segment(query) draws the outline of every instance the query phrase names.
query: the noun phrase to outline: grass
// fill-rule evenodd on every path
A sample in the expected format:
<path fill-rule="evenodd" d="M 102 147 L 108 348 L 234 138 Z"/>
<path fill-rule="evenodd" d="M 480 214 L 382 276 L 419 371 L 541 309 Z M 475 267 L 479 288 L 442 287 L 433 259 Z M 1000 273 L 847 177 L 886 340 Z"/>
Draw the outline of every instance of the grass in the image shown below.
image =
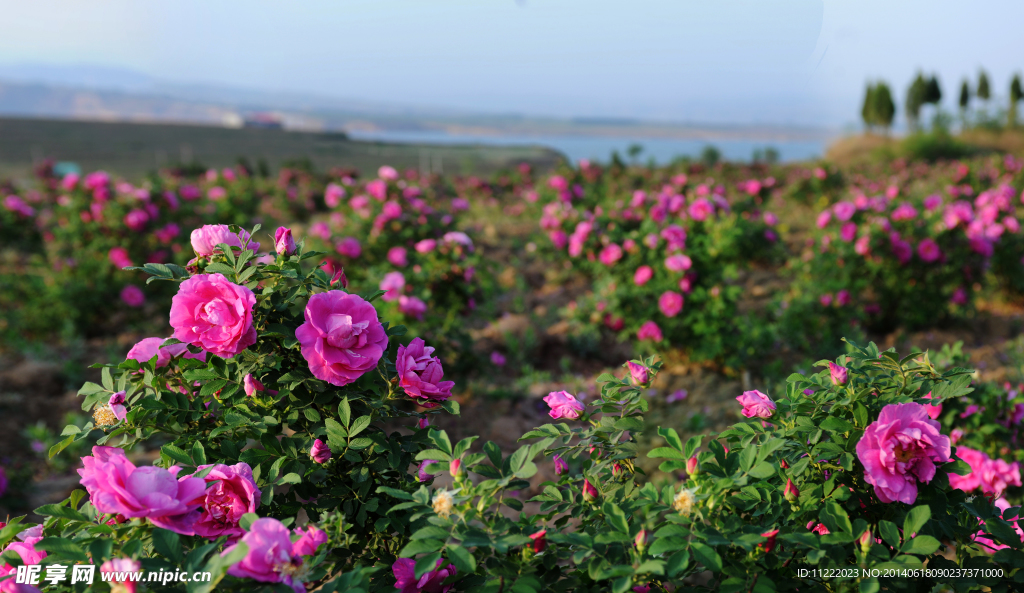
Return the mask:
<path fill-rule="evenodd" d="M 914 160 L 954 159 L 983 153 L 1002 152 L 1024 154 L 1024 130 L 1018 128 L 999 130 L 971 129 L 954 135 L 933 132 L 913 134 L 905 137 L 897 137 L 870 133 L 842 138 L 829 145 L 824 160 L 843 166 L 890 160 L 902 157 Z"/>
<path fill-rule="evenodd" d="M 235 165 L 243 156 L 256 166 L 263 162 L 270 171 L 275 171 L 288 162 L 307 161 L 319 170 L 341 167 L 353 168 L 369 174 L 385 163 L 400 169 L 413 168 L 434 172 L 466 174 L 486 174 L 527 162 L 541 170 L 550 169 L 564 158 L 553 149 L 537 146 L 429 145 L 355 141 L 340 133 L 317 133 L 262 129 L 232 129 L 211 126 L 0 118 L 0 177 L 25 177 L 31 174 L 32 165 L 46 158 L 77 163 L 83 171 L 101 169 L 130 178 L 138 178 L 164 167 L 185 163 L 218 168 Z"/>

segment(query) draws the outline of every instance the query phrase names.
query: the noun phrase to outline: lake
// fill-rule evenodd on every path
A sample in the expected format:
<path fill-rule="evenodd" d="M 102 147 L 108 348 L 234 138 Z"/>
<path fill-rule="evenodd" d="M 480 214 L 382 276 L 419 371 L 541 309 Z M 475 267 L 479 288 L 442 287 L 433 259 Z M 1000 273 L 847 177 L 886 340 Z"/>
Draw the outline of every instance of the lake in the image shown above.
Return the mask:
<path fill-rule="evenodd" d="M 680 156 L 698 157 L 707 145 L 713 146 L 719 150 L 723 159 L 733 161 L 750 161 L 755 151 L 771 147 L 778 151 L 779 159 L 784 162 L 814 160 L 822 157 L 828 144 L 826 140 L 775 141 L 740 139 L 713 139 L 633 138 L 626 136 L 535 136 L 487 135 L 457 135 L 431 131 L 385 131 L 363 132 L 348 132 L 351 138 L 359 140 L 373 140 L 399 143 L 513 145 L 543 145 L 561 152 L 573 163 L 585 158 L 606 163 L 614 150 L 625 159 L 629 147 L 637 143 L 644 148 L 638 159 L 646 163 L 652 156 L 658 164 L 664 164 Z"/>

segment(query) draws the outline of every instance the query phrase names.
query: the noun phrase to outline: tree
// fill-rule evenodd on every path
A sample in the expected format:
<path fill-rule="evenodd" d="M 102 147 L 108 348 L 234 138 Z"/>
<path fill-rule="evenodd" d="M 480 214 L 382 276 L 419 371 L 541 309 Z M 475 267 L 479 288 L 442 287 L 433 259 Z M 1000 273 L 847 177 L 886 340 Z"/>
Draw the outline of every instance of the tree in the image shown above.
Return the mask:
<path fill-rule="evenodd" d="M 872 99 L 873 106 L 872 110 L 876 118 L 876 124 L 882 126 L 887 133 L 893 122 L 896 108 L 893 100 L 891 91 L 885 82 L 881 81 L 877 83 Z"/>
<path fill-rule="evenodd" d="M 1022 90 L 1021 80 L 1019 74 L 1015 74 L 1011 82 L 1010 89 L 1010 102 L 1008 115 L 1010 127 L 1016 127 L 1017 103 L 1023 99 L 1024 99 L 1024 90 Z"/>
<path fill-rule="evenodd" d="M 874 101 L 875 85 L 868 83 L 865 94 L 865 96 L 861 111 L 862 119 L 868 131 L 875 125 L 876 119 L 874 112 L 875 103 Z"/>
<path fill-rule="evenodd" d="M 942 94 L 940 86 L 936 76 L 934 74 L 926 83 L 924 97 L 924 102 L 928 104 L 937 105 L 941 102 Z"/>
<path fill-rule="evenodd" d="M 921 73 L 919 71 L 908 90 L 905 105 L 905 110 L 909 125 L 914 131 L 918 128 L 921 106 L 926 102 L 928 84 Z"/>
<path fill-rule="evenodd" d="M 961 124 L 963 128 L 967 128 L 967 113 L 970 103 L 971 93 L 968 80 L 964 79 L 960 88 L 959 101 Z"/>
<path fill-rule="evenodd" d="M 976 92 L 978 98 L 984 101 L 988 101 L 990 98 L 990 86 L 988 77 L 985 71 L 981 69 L 979 76 L 977 94 Z"/>

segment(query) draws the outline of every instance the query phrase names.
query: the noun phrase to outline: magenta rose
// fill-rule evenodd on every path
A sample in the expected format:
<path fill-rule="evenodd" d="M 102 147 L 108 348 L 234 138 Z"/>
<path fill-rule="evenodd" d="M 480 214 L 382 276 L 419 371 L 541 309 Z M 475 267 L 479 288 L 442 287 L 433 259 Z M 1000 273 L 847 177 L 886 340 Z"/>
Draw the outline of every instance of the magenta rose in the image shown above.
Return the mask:
<path fill-rule="evenodd" d="M 370 303 L 358 296 L 339 291 L 331 291 L 313 295 L 309 300 L 304 312 L 305 322 L 295 331 L 302 353 L 315 377 L 337 386 L 343 386 L 351 383 L 376 366 L 387 346 L 388 338 L 377 316 L 377 312 Z"/>
<path fill-rule="evenodd" d="M 124 573 L 136 573 L 141 572 L 141 563 L 130 558 L 114 558 L 103 563 L 100 567 L 100 572 L 106 574 L 111 574 L 110 582 L 121 586 L 121 588 L 112 587 L 111 591 L 124 591 L 128 593 L 135 593 L 137 586 L 136 581 L 133 580 Z M 118 581 L 114 578 L 127 577 L 126 581 Z"/>
<path fill-rule="evenodd" d="M 434 348 L 425 346 L 425 342 L 420 338 L 415 338 L 406 346 L 399 346 L 396 359 L 396 367 L 400 380 L 400 384 L 409 396 L 426 401 L 416 402 L 425 407 L 435 407 L 438 401 L 444 401 L 451 397 L 451 392 L 454 382 L 443 380 L 443 370 L 440 358 L 433 356 Z"/>
<path fill-rule="evenodd" d="M 742 395 L 735 398 L 743 406 L 742 415 L 748 418 L 770 418 L 774 413 L 776 406 L 769 396 L 757 390 L 745 391 Z"/>
<path fill-rule="evenodd" d="M 186 344 L 174 344 L 160 347 L 167 338 L 150 337 L 142 340 L 133 346 L 127 354 L 126 359 L 131 359 L 143 363 L 157 356 L 156 367 L 160 368 L 168 365 L 172 358 L 179 356 L 206 361 L 206 353 L 193 354 L 188 349 Z"/>
<path fill-rule="evenodd" d="M 195 534 L 212 540 L 226 534 L 232 540 L 245 534 L 239 523 L 242 516 L 247 513 L 255 512 L 260 503 L 261 493 L 254 480 L 251 467 L 246 463 L 240 462 L 232 466 L 222 464 L 198 466 L 197 471 L 212 467 L 211 471 L 203 478 L 207 484 L 214 483 L 194 502 L 202 506 L 202 513 L 194 526 Z M 181 478 L 187 480 L 193 478 Z"/>
<path fill-rule="evenodd" d="M 293 587 L 297 591 L 305 590 L 301 584 L 294 580 L 292 576 L 302 564 L 301 556 L 293 554 L 293 544 L 290 538 L 290 531 L 279 520 L 272 518 L 261 518 L 253 522 L 248 533 L 241 538 L 240 543 L 244 543 L 248 549 L 247 555 L 240 561 L 228 568 L 228 574 L 236 577 L 247 578 L 262 582 L 280 582 Z M 228 555 L 238 544 L 226 548 L 221 555 Z"/>
<path fill-rule="evenodd" d="M 416 560 L 409 558 L 399 558 L 393 565 L 392 569 L 396 582 L 395 587 L 401 593 L 447 593 L 454 585 L 443 585 L 444 580 L 457 573 L 456 567 L 451 564 L 441 567 L 445 562 L 444 558 L 438 559 L 434 570 L 428 571 L 419 579 L 415 579 L 415 570 Z"/>
<path fill-rule="evenodd" d="M 300 536 L 298 541 L 294 542 L 292 549 L 293 556 L 310 556 L 315 555 L 319 547 L 328 541 L 327 534 L 313 525 L 309 525 L 304 529 L 296 529 L 295 533 Z"/>
<path fill-rule="evenodd" d="M 275 233 L 275 251 L 280 255 L 291 255 L 295 253 L 297 249 L 296 244 L 292 236 L 292 231 L 286 227 L 279 227 Z"/>
<path fill-rule="evenodd" d="M 401 272 L 394 271 L 386 274 L 380 283 L 379 288 L 387 292 L 380 298 L 387 302 L 398 300 L 405 287 L 406 282 L 404 276 Z"/>
<path fill-rule="evenodd" d="M 929 483 L 936 474 L 936 464 L 950 461 L 951 448 L 949 438 L 940 433 L 940 423 L 930 419 L 924 406 L 916 403 L 888 404 L 882 410 L 877 420 L 867 427 L 856 448 L 858 456 L 865 469 L 865 480 L 874 486 L 875 491 L 881 501 L 885 503 L 899 501 L 912 505 L 916 500 L 918 492 L 917 482 Z"/>
<path fill-rule="evenodd" d="M 674 317 L 680 313 L 683 307 L 684 301 L 683 295 L 672 291 L 666 291 L 661 296 L 658 303 L 660 311 L 667 317 Z"/>
<path fill-rule="evenodd" d="M 422 320 L 423 316 L 427 309 L 427 304 L 417 297 L 402 295 L 398 299 L 398 310 L 404 315 L 414 318 L 418 320 Z"/>
<path fill-rule="evenodd" d="M 155 526 L 167 529 L 183 535 L 194 535 L 194 523 L 200 518 L 197 500 L 206 491 L 206 483 L 201 479 L 189 477 L 176 479 L 177 467 L 170 470 L 153 466 L 137 467 L 128 460 L 123 450 L 114 447 L 94 446 L 92 456 L 82 457 L 84 468 L 77 470 L 94 506 L 102 513 L 123 515 L 129 518 L 148 518 Z"/>
<path fill-rule="evenodd" d="M 173 297 L 170 313 L 170 324 L 175 330 L 173 336 L 180 341 L 200 347 L 222 358 L 230 358 L 254 344 L 257 338 L 252 312 L 256 302 L 255 295 L 247 288 L 233 283 L 218 273 L 193 276 L 181 283 L 177 294 Z"/>
<path fill-rule="evenodd" d="M 575 396 L 565 391 L 552 392 L 543 399 L 550 407 L 549 416 L 554 419 L 566 418 L 571 419 L 577 419 L 584 410 L 585 406 L 582 402 L 578 401 Z"/>
<path fill-rule="evenodd" d="M 629 370 L 632 378 L 636 385 L 643 385 L 649 382 L 649 374 L 646 366 L 629 361 L 627 364 Z"/>
<path fill-rule="evenodd" d="M 219 244 L 224 244 L 241 249 L 250 249 L 254 252 L 259 249 L 260 244 L 252 240 L 246 231 L 242 230 L 237 234 L 231 231 L 228 225 L 206 225 L 194 230 L 191 234 L 191 245 L 198 256 L 209 256 L 219 251 Z"/>
<path fill-rule="evenodd" d="M 315 439 L 310 451 L 310 458 L 315 462 L 319 464 L 325 464 L 332 456 L 332 452 L 328 446 L 328 445 L 319 439 Z"/>
<path fill-rule="evenodd" d="M 651 267 L 646 265 L 642 265 L 636 269 L 634 276 L 634 282 L 637 286 L 641 286 L 647 283 L 653 276 L 653 271 Z"/>
<path fill-rule="evenodd" d="M 648 321 L 642 324 L 637 333 L 637 339 L 642 341 L 651 340 L 658 342 L 663 341 L 663 335 L 660 329 L 656 323 L 652 321 Z"/>

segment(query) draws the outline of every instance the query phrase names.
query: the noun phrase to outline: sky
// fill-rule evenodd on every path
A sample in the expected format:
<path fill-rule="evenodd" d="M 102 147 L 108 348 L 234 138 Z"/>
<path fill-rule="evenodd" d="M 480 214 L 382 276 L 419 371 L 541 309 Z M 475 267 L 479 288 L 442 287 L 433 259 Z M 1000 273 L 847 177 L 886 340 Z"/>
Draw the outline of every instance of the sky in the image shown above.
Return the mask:
<path fill-rule="evenodd" d="M 305 93 L 384 104 L 536 116 L 626 118 L 714 124 L 764 124 L 848 127 L 856 124 L 865 83 L 876 78 L 890 81 L 899 102 L 917 69 L 938 75 L 951 110 L 962 78 L 976 79 L 981 66 L 988 70 L 996 94 L 1006 96 L 1011 74 L 1024 70 L 1024 53 L 1020 46 L 1020 23 L 1024 21 L 1024 3 L 1019 0 L 558 0 L 308 0 L 287 3 L 258 0 L 181 0 L 159 3 L 134 0 L 35 0 L 27 2 L 4 1 L 4 34 L 0 36 L 0 68 L 102 68 L 133 73 L 168 83 L 222 85 L 274 92 Z"/>

